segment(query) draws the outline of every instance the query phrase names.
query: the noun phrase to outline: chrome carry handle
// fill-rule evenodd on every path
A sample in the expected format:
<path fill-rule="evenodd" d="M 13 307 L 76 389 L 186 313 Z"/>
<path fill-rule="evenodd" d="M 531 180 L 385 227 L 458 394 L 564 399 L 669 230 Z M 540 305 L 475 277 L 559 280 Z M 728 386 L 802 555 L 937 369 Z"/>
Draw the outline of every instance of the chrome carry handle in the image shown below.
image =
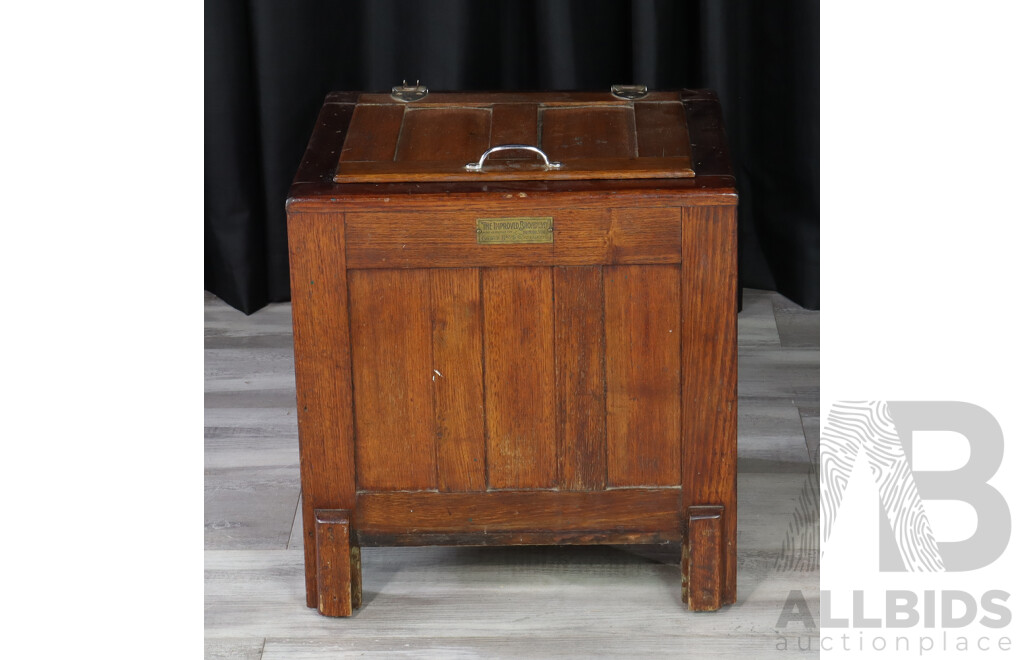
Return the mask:
<path fill-rule="evenodd" d="M 478 162 L 473 162 L 466 164 L 465 170 L 475 172 L 482 171 L 485 161 L 491 154 L 508 150 L 524 150 L 532 152 L 541 156 L 544 162 L 544 169 L 559 169 L 564 165 L 560 162 L 550 161 L 546 154 L 540 149 L 531 145 L 515 144 L 508 144 L 495 146 L 485 151 L 481 156 Z"/>

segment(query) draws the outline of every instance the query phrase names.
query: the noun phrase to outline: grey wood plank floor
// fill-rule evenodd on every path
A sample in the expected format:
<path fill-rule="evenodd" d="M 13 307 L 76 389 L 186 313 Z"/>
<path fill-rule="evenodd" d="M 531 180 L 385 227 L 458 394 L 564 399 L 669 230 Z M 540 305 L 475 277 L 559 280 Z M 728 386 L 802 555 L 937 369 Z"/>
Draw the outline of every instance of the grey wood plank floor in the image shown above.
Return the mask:
<path fill-rule="evenodd" d="M 789 592 L 800 589 L 817 622 L 819 595 L 817 552 L 818 314 L 801 309 L 775 292 L 746 290 L 739 325 L 739 600 L 718 613 L 698 614 L 686 611 L 680 602 L 678 545 L 653 547 L 369 548 L 363 553 L 364 607 L 350 619 L 328 619 L 305 607 L 300 522 L 296 515 L 300 497 L 290 304 L 274 304 L 247 318 L 209 294 L 205 295 L 205 657 L 261 660 L 361 657 L 521 658 L 602 657 L 773 658 L 792 653 L 817 657 L 817 632 L 796 625 L 775 629 Z"/>

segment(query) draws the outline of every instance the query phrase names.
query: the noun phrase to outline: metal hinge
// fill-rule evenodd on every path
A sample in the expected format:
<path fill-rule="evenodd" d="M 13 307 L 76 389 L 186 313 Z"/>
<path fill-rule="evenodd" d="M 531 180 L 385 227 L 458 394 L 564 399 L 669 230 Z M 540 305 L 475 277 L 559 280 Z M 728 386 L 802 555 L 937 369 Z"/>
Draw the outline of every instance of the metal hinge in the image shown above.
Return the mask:
<path fill-rule="evenodd" d="M 421 85 L 418 79 L 414 85 L 408 85 L 404 79 L 401 86 L 393 86 L 391 96 L 397 100 L 405 102 L 411 102 L 420 100 L 426 96 L 429 92 L 426 86 Z"/>
<path fill-rule="evenodd" d="M 612 95 L 618 98 L 629 100 L 633 100 L 641 98 L 647 95 L 648 89 L 646 85 L 611 85 L 611 91 Z"/>

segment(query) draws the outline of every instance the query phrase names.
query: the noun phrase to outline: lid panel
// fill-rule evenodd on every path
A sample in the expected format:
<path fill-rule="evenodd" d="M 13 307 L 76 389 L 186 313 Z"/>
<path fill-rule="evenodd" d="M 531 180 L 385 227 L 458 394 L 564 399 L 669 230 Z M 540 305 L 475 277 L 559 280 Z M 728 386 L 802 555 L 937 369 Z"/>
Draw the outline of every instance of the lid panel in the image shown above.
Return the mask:
<path fill-rule="evenodd" d="M 341 153 L 341 161 L 384 161 L 393 159 L 404 118 L 404 107 L 399 105 L 377 106 L 356 105 Z"/>
<path fill-rule="evenodd" d="M 659 103 L 637 102 L 634 107 L 636 121 L 638 157 L 643 158 L 672 157 L 690 157 L 690 141 L 682 103 Z"/>
<path fill-rule="evenodd" d="M 542 150 L 552 159 L 559 161 L 570 161 L 575 159 L 594 158 L 632 159 L 636 157 L 636 132 L 632 107 L 625 106 L 615 107 L 588 106 L 584 107 L 559 107 L 543 109 L 541 115 Z"/>
<path fill-rule="evenodd" d="M 431 94 L 418 101 L 403 103 L 381 94 L 360 96 L 340 155 L 334 181 L 340 183 L 680 178 L 694 176 L 684 110 L 677 93 L 650 93 L 641 102 L 618 99 L 609 94 L 560 92 L 556 93 L 463 94 L 455 93 Z M 488 156 L 482 170 L 468 171 L 465 165 L 478 161 L 488 149 L 503 145 L 526 145 L 539 148 L 557 167 L 545 167 L 542 156 L 526 150 L 504 150 Z"/>
<path fill-rule="evenodd" d="M 504 144 L 521 144 L 534 145 L 538 144 L 539 127 L 538 110 L 538 103 L 500 103 L 492 106 L 491 133 L 489 147 Z M 505 151 L 496 153 L 492 158 L 497 161 L 506 160 L 535 160 L 537 156 L 521 151 Z"/>
<path fill-rule="evenodd" d="M 463 164 L 476 159 L 488 148 L 491 122 L 491 111 L 484 108 L 407 108 L 395 157 L 395 162 L 418 161 L 449 161 Z"/>

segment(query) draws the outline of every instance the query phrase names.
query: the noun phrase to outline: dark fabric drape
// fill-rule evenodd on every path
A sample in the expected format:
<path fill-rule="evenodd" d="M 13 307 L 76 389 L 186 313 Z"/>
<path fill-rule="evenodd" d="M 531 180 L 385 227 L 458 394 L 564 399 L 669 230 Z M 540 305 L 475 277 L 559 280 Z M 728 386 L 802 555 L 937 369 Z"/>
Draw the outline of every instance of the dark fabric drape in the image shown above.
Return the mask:
<path fill-rule="evenodd" d="M 334 90 L 386 90 L 403 80 L 421 80 L 433 90 L 603 90 L 613 83 L 644 83 L 653 89 L 712 88 L 721 98 L 740 197 L 740 280 L 745 287 L 776 290 L 807 308 L 819 307 L 818 126 L 818 4 L 809 0 L 776 2 L 649 0 L 450 0 L 272 1 L 229 2 L 210 0 L 206 3 L 205 44 L 205 148 L 206 288 L 248 314 L 269 302 L 289 300 L 284 200 L 325 94 Z"/>

